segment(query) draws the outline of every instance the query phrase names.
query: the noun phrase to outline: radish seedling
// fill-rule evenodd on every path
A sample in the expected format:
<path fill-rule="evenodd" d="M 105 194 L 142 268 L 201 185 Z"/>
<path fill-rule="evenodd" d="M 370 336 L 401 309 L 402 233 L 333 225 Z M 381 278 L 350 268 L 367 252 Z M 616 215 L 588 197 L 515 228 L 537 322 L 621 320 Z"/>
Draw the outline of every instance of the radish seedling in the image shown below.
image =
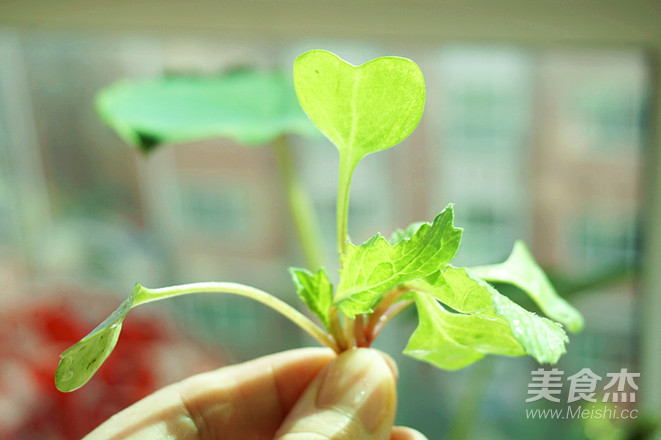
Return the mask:
<path fill-rule="evenodd" d="M 365 155 L 392 147 L 407 137 L 420 122 L 425 102 L 425 88 L 422 73 L 416 64 L 408 59 L 393 57 L 379 58 L 354 67 L 328 51 L 314 50 L 298 56 L 294 64 L 294 85 L 300 105 L 313 123 L 339 150 L 339 177 L 337 203 L 337 244 L 340 263 L 339 284 L 333 287 L 324 268 L 312 267 L 313 271 L 297 268 L 290 268 L 295 290 L 320 323 L 315 322 L 278 298 L 254 287 L 227 282 L 207 282 L 152 289 L 137 284 L 132 294 L 102 323 L 87 336 L 63 353 L 55 377 L 57 388 L 63 391 L 75 390 L 87 382 L 113 350 L 128 312 L 137 305 L 177 296 L 205 292 L 239 295 L 254 299 L 283 314 L 322 344 L 339 353 L 354 347 L 369 347 L 389 320 L 415 303 L 420 321 L 403 352 L 408 355 L 444 369 L 460 369 L 490 354 L 514 356 L 529 355 L 541 363 L 555 363 L 564 352 L 568 340 L 561 323 L 571 331 L 579 331 L 584 323 L 581 314 L 559 296 L 522 242 L 515 243 L 512 254 L 504 263 L 472 268 L 456 267 L 451 264 L 461 241 L 462 230 L 453 225 L 453 206 L 449 205 L 429 223 L 416 223 L 385 238 L 378 234 L 358 246 L 348 241 L 347 228 L 350 186 L 354 169 Z M 498 292 L 488 281 L 513 284 L 526 292 L 549 318 L 531 313 Z M 125 138 L 130 137 L 127 124 L 120 124 Z M 212 131 L 222 125 L 207 121 Z"/>

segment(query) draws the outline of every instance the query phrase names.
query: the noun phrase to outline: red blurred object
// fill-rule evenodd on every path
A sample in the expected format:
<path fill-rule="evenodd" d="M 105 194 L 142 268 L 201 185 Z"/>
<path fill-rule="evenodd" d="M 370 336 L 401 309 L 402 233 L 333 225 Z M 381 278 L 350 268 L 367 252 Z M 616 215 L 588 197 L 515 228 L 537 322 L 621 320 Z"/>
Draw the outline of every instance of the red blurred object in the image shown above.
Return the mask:
<path fill-rule="evenodd" d="M 164 317 L 136 314 L 129 316 L 125 322 L 116 348 L 106 362 L 88 384 L 72 393 L 62 393 L 55 388 L 54 375 L 60 353 L 90 332 L 105 316 L 90 316 L 90 310 L 104 310 L 107 316 L 119 303 L 112 298 L 93 296 L 53 296 L 0 313 L 0 430 L 2 438 L 8 440 L 78 440 L 113 414 L 167 384 L 195 373 L 219 367 L 221 363 L 218 356 L 207 354 L 198 346 L 175 332 Z"/>

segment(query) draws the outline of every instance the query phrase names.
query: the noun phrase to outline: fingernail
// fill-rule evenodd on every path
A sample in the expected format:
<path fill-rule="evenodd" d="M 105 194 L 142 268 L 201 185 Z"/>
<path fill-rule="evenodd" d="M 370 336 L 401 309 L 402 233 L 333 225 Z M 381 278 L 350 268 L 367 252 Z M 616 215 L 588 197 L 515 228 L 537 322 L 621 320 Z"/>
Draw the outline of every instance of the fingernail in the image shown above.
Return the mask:
<path fill-rule="evenodd" d="M 395 382 L 393 368 L 381 353 L 370 349 L 355 349 L 343 353 L 330 365 L 321 383 L 316 403 L 319 408 L 325 408 L 334 407 L 349 415 L 355 415 L 361 422 L 368 433 L 374 432 L 385 423 L 393 423 L 390 419 L 394 418 L 396 399 Z"/>

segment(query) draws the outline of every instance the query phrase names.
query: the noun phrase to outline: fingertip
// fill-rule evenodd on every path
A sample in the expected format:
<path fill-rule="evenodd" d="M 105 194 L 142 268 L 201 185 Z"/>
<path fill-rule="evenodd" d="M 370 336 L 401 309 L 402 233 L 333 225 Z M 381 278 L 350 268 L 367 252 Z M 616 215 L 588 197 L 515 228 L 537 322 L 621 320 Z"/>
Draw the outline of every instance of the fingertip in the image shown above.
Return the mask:
<path fill-rule="evenodd" d="M 382 439 L 389 438 L 396 411 L 396 387 L 395 382 L 396 368 L 393 361 L 378 351 L 364 348 L 347 350 L 325 367 L 298 402 L 281 427 L 276 438 L 281 439 L 317 438 L 340 439 Z"/>
<path fill-rule="evenodd" d="M 390 369 L 396 381 L 397 379 L 398 381 L 399 374 L 399 370 L 397 364 L 393 358 L 388 354 L 379 350 L 374 350 L 376 351 L 385 359 L 386 363 Z"/>
<path fill-rule="evenodd" d="M 395 426 L 392 430 L 390 440 L 428 440 L 428 438 L 424 435 L 418 431 L 409 427 Z"/>

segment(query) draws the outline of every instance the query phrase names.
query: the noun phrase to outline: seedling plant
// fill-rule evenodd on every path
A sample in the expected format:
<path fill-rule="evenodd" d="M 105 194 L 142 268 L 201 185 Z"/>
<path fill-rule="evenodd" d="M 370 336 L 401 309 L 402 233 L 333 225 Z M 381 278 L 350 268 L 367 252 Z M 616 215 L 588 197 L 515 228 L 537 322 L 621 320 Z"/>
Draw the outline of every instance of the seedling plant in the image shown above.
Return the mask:
<path fill-rule="evenodd" d="M 583 327 L 582 315 L 559 296 L 522 241 L 517 241 L 510 256 L 502 263 L 476 267 L 458 267 L 451 264 L 461 242 L 462 230 L 454 225 L 454 207 L 450 204 L 429 222 L 415 223 L 386 237 L 377 234 L 361 244 L 353 244 L 348 237 L 349 194 L 353 173 L 362 158 L 400 143 L 415 129 L 421 119 L 425 102 L 425 87 L 422 73 L 415 63 L 403 57 L 381 57 L 356 67 L 325 50 L 312 50 L 301 55 L 295 60 L 293 72 L 294 85 L 300 106 L 314 124 L 339 150 L 339 163 L 337 205 L 337 251 L 339 258 L 339 283 L 334 287 L 318 259 L 309 258 L 311 268 L 290 268 L 294 289 L 311 313 L 306 315 L 274 296 L 255 287 L 229 282 L 206 282 L 151 289 L 136 283 L 133 293 L 104 321 L 80 341 L 62 353 L 55 377 L 56 387 L 62 391 L 72 391 L 87 383 L 116 346 L 125 317 L 130 310 L 143 304 L 177 296 L 208 292 L 244 296 L 264 304 L 285 316 L 320 343 L 339 353 L 358 347 L 370 347 L 388 322 L 408 307 L 415 305 L 419 322 L 404 350 L 405 354 L 443 369 L 454 370 L 467 366 L 490 354 L 510 356 L 530 355 L 540 363 L 555 363 L 566 350 L 568 339 L 563 326 L 575 333 Z M 547 317 L 541 317 L 523 308 L 496 290 L 489 282 L 512 284 L 528 294 Z M 126 138 L 131 137 L 126 120 L 115 124 L 116 130 Z M 308 214 L 291 203 L 298 226 L 310 223 L 299 218 Z M 142 133 L 142 146 L 151 147 L 155 132 Z M 303 241 L 319 240 L 304 226 Z M 112 113 L 112 104 L 99 109 Z M 311 243 L 303 243 L 303 249 L 312 249 Z M 226 129 L 215 125 L 210 132 Z M 296 197 L 296 186 L 290 186 Z"/>

